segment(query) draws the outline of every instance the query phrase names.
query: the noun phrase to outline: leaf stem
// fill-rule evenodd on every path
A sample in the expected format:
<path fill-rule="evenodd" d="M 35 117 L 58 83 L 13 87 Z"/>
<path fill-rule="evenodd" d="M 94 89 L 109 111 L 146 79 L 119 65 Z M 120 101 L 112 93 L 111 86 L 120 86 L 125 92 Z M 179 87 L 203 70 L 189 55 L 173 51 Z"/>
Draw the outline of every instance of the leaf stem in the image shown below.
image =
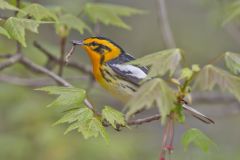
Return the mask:
<path fill-rule="evenodd" d="M 186 91 L 187 88 L 192 81 L 198 73 L 199 72 L 193 72 L 192 76 L 184 82 L 183 86 L 181 88 L 180 86 L 181 94 L 183 97 L 181 98 L 184 98 L 188 91 Z"/>

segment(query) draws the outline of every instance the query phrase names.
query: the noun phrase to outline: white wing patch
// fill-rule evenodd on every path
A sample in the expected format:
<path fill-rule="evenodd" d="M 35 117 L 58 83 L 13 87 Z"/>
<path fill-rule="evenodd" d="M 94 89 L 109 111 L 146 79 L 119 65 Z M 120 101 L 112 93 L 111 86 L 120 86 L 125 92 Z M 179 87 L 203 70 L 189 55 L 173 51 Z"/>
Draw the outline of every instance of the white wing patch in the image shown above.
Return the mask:
<path fill-rule="evenodd" d="M 135 66 L 126 64 L 127 65 L 123 64 L 113 64 L 113 66 L 117 68 L 121 71 L 126 73 L 126 75 L 127 75 L 138 78 L 139 79 L 144 79 L 147 75 L 146 73 L 139 68 Z"/>

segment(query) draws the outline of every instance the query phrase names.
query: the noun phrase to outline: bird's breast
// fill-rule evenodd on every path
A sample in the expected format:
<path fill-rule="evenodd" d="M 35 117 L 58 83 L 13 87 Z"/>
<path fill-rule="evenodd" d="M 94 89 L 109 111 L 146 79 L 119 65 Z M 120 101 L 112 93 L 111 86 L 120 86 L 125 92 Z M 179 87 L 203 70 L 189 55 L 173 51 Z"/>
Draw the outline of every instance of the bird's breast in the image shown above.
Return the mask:
<path fill-rule="evenodd" d="M 118 98 L 119 100 L 124 101 L 128 100 L 134 93 L 137 89 L 136 86 L 135 86 L 128 82 L 120 78 L 119 77 L 110 67 L 105 64 L 102 64 L 98 69 L 94 69 L 94 75 L 98 83 L 104 88 L 108 91 L 114 96 Z"/>

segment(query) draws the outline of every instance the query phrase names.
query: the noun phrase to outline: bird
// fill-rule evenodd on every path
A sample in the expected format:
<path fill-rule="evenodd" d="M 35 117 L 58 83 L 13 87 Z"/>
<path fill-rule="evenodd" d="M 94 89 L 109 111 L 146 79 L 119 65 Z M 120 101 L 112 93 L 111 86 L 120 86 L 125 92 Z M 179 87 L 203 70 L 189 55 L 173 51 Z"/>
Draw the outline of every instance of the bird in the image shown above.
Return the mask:
<path fill-rule="evenodd" d="M 146 78 L 149 70 L 149 68 L 125 63 L 135 60 L 133 56 L 129 54 L 121 47 L 119 45 L 108 38 L 99 36 L 94 37 L 89 37 L 82 40 L 73 40 L 72 43 L 74 45 L 80 45 L 85 51 L 88 55 L 91 61 L 93 74 L 97 82 L 114 96 L 120 100 L 125 102 L 129 100 L 141 85 L 141 81 Z M 208 124 L 214 123 L 214 121 L 190 106 L 186 103 L 182 104 L 184 109 L 198 119 Z"/>

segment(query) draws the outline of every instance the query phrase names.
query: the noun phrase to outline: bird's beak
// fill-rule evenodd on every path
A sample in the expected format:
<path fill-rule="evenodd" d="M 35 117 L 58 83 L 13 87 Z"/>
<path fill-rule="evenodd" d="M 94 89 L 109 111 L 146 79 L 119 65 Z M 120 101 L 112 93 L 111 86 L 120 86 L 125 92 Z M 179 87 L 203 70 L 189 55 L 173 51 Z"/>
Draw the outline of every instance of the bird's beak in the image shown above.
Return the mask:
<path fill-rule="evenodd" d="M 85 44 L 81 41 L 76 40 L 72 40 L 72 44 L 75 45 L 83 45 Z"/>

